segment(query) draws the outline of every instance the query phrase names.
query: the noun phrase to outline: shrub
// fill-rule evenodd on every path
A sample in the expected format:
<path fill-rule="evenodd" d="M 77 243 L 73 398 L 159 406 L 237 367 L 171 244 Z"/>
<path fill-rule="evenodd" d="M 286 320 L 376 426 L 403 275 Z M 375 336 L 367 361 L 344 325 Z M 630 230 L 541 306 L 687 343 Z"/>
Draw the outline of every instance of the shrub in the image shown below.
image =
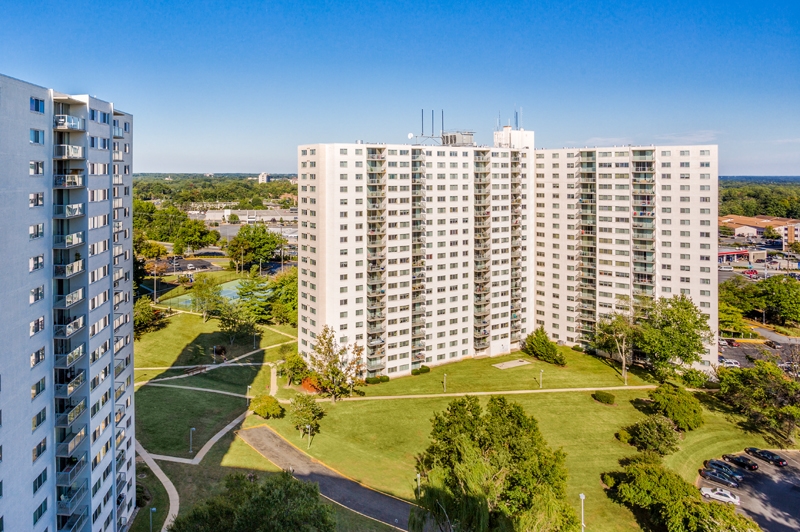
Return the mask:
<path fill-rule="evenodd" d="M 676 451 L 678 442 L 678 434 L 675 430 L 674 424 L 670 419 L 659 414 L 655 414 L 650 416 L 626 429 L 631 434 L 630 443 L 641 451 L 652 451 L 663 456 Z"/>
<path fill-rule="evenodd" d="M 608 392 L 597 390 L 592 396 L 595 400 L 601 403 L 612 405 L 615 403 L 615 395 Z"/>
<path fill-rule="evenodd" d="M 251 400 L 250 405 L 250 409 L 257 415 L 265 419 L 276 418 L 282 418 L 285 412 L 283 407 L 280 405 L 275 397 L 268 395 L 259 395 Z"/>
<path fill-rule="evenodd" d="M 411 370 L 411 375 L 413 375 L 415 376 L 420 374 L 420 370 L 415 368 Z"/>
<path fill-rule="evenodd" d="M 378 378 L 380 378 L 380 382 L 389 382 L 390 379 L 389 376 L 385 375 L 383 375 Z"/>
<path fill-rule="evenodd" d="M 428 373 L 431 371 L 430 367 L 423 365 L 421 365 L 419 369 L 420 374 L 427 373 Z"/>
<path fill-rule="evenodd" d="M 576 351 L 577 352 L 583 352 L 584 350 L 583 346 L 577 344 L 572 346 L 572 350 Z"/>
<path fill-rule="evenodd" d="M 529 356 L 537 358 L 545 362 L 562 366 L 566 366 L 566 359 L 554 343 L 549 338 L 543 327 L 541 326 L 521 341 L 521 351 Z"/>
<path fill-rule="evenodd" d="M 626 444 L 630 443 L 631 439 L 631 435 L 630 434 L 626 429 L 620 429 L 616 435 L 617 439 L 621 442 Z"/>
<path fill-rule="evenodd" d="M 700 388 L 705 386 L 708 380 L 708 375 L 702 371 L 692 368 L 684 370 L 680 377 L 681 381 L 687 386 L 693 388 Z"/>
<path fill-rule="evenodd" d="M 368 384 L 379 384 L 381 381 L 380 377 L 367 377 L 364 381 Z"/>
<path fill-rule="evenodd" d="M 616 484 L 617 481 L 613 474 L 605 473 L 601 476 L 601 478 L 603 482 L 609 489 L 613 489 Z"/>
<path fill-rule="evenodd" d="M 680 431 L 693 430 L 703 425 L 702 405 L 698 399 L 684 389 L 670 383 L 666 383 L 648 393 L 654 405 L 655 410 L 670 419 Z"/>

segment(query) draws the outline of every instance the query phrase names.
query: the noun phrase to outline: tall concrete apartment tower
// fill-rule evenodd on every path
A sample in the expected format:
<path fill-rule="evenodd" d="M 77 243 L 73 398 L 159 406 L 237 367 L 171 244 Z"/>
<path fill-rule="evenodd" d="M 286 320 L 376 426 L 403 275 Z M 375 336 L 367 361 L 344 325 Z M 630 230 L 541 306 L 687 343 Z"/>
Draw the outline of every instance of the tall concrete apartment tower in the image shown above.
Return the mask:
<path fill-rule="evenodd" d="M 4 226 L 0 239 L 5 255 L 0 271 L 4 291 L 0 319 L 6 349 L 0 360 L 0 448 L 3 457 L 0 466 L 0 530 L 71 532 L 110 530 L 125 531 L 135 503 L 132 314 L 132 211 L 131 189 L 133 116 L 115 109 L 113 104 L 85 95 L 68 95 L 0 75 L 0 194 L 2 198 Z"/>
<path fill-rule="evenodd" d="M 321 327 L 331 325 L 340 344 L 364 345 L 368 375 L 404 375 L 422 364 L 439 364 L 469 357 L 502 355 L 518 348 L 520 339 L 541 325 L 553 339 L 565 345 L 589 344 L 597 318 L 614 310 L 623 310 L 638 298 L 689 294 L 715 328 L 717 317 L 716 250 L 717 220 L 717 146 L 647 147 L 535 150 L 533 132 L 506 127 L 494 133 L 493 147 L 475 145 L 471 132 L 443 133 L 439 145 L 394 145 L 367 143 L 302 145 L 298 148 L 299 214 L 300 353 L 308 357 Z M 702 365 L 714 363 L 716 353 L 709 348 Z"/>

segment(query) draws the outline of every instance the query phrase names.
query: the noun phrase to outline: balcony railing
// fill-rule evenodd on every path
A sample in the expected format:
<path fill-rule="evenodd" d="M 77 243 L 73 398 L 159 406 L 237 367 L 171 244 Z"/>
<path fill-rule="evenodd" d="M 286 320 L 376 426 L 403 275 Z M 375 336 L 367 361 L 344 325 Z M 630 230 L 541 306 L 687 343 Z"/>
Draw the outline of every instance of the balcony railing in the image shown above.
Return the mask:
<path fill-rule="evenodd" d="M 54 235 L 53 240 L 53 246 L 57 248 L 68 248 L 83 244 L 84 242 L 84 231 L 74 233 L 65 235 Z"/>
<path fill-rule="evenodd" d="M 54 276 L 58 278 L 68 278 L 76 274 L 80 273 L 84 271 L 84 264 L 83 260 L 78 260 L 68 264 L 54 264 Z"/>
<path fill-rule="evenodd" d="M 59 130 L 66 130 L 81 131 L 85 130 L 85 120 L 78 117 L 67 115 L 54 115 L 54 129 Z"/>
<path fill-rule="evenodd" d="M 64 324 L 56 324 L 54 331 L 55 337 L 68 338 L 78 331 L 82 329 L 85 325 L 85 320 L 84 316 L 79 316 L 73 320 L 68 323 Z"/>
<path fill-rule="evenodd" d="M 65 524 L 61 527 L 57 529 L 57 532 L 77 532 L 83 529 L 88 519 L 88 506 L 83 511 L 77 514 L 73 514 Z"/>
<path fill-rule="evenodd" d="M 54 217 L 63 218 L 70 218 L 85 215 L 84 208 L 85 207 L 83 203 L 77 203 L 75 204 L 57 205 L 53 205 L 53 213 Z"/>
<path fill-rule="evenodd" d="M 60 456 L 70 456 L 84 440 L 86 436 L 86 426 L 83 426 L 80 431 L 68 434 L 64 441 L 57 446 L 56 454 Z"/>
<path fill-rule="evenodd" d="M 84 299 L 84 288 L 80 288 L 66 295 L 58 296 L 54 303 L 54 308 L 68 308 Z"/>
<path fill-rule="evenodd" d="M 56 415 L 56 425 L 60 427 L 69 427 L 86 409 L 86 399 L 84 398 L 76 404 L 68 407 L 66 411 Z"/>
<path fill-rule="evenodd" d="M 59 159 L 85 159 L 85 152 L 84 147 L 66 144 L 54 145 L 54 158 Z"/>
<path fill-rule="evenodd" d="M 123 157 L 123 152 L 122 152 L 118 150 L 114 150 L 113 153 L 112 158 L 113 156 L 113 161 L 117 162 L 121 162 L 124 160 Z"/>
<path fill-rule="evenodd" d="M 54 188 L 81 188 L 85 186 L 85 174 L 55 174 L 53 184 Z"/>
<path fill-rule="evenodd" d="M 70 352 L 66 353 L 55 353 L 55 367 L 63 369 L 67 369 L 73 365 L 85 355 L 85 344 L 81 344 Z"/>
<path fill-rule="evenodd" d="M 56 482 L 58 485 L 67 486 L 71 485 L 79 476 L 87 464 L 87 452 L 83 456 L 57 472 Z"/>
<path fill-rule="evenodd" d="M 112 126 L 113 137 L 119 139 L 124 138 L 124 133 L 122 128 L 118 126 Z"/>
<path fill-rule="evenodd" d="M 55 392 L 57 396 L 67 398 L 76 392 L 85 382 L 85 370 L 80 370 L 68 383 L 55 384 Z"/>

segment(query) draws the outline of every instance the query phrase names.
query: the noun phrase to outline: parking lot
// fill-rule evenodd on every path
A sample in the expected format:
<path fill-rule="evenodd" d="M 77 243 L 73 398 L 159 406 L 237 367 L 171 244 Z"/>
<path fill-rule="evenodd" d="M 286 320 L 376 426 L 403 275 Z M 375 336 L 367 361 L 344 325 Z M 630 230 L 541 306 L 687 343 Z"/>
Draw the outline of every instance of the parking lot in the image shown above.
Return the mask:
<path fill-rule="evenodd" d="M 731 466 L 745 476 L 738 489 L 724 487 L 741 498 L 739 511 L 752 518 L 766 532 L 795 532 L 800 530 L 800 451 L 775 451 L 788 461 L 787 467 L 778 467 L 754 458 L 760 468 L 756 471 L 748 471 Z M 700 477 L 697 487 L 722 487 Z"/>

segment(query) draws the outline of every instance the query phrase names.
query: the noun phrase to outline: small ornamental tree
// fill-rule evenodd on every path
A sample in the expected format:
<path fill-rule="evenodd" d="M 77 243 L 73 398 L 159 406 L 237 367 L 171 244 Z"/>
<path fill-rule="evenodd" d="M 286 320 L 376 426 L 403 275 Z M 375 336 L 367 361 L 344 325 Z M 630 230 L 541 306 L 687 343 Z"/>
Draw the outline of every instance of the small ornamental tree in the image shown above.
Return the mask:
<path fill-rule="evenodd" d="M 309 436 L 308 445 L 310 447 L 312 436 L 320 432 L 320 421 L 324 416 L 324 411 L 321 406 L 317 403 L 315 397 L 307 394 L 298 394 L 290 401 L 290 420 L 296 429 L 300 431 L 301 435 L 301 439 L 307 435 Z"/>
<path fill-rule="evenodd" d="M 316 378 L 316 385 L 322 395 L 330 397 L 333 403 L 339 398 L 351 396 L 353 386 L 363 386 L 365 383 L 362 377 L 366 369 L 362 361 L 363 347 L 356 344 L 352 346 L 352 353 L 350 346 L 339 346 L 334 339 L 335 331 L 326 324 L 317 337 L 310 359 L 310 366 Z"/>
<path fill-rule="evenodd" d="M 254 318 L 247 311 L 237 300 L 232 301 L 222 300 L 217 308 L 220 330 L 229 337 L 230 345 L 233 345 L 237 337 L 253 335 L 257 334 L 257 329 Z"/>
<path fill-rule="evenodd" d="M 305 361 L 298 353 L 290 353 L 286 358 L 282 368 L 287 378 L 287 385 L 296 384 L 300 384 L 305 376 L 307 376 L 309 370 Z"/>
<path fill-rule="evenodd" d="M 613 357 L 621 361 L 623 380 L 627 386 L 627 369 L 630 361 L 633 344 L 637 333 L 636 317 L 633 305 L 629 305 L 629 310 L 621 311 L 616 311 L 607 316 L 602 318 L 597 322 L 594 340 L 596 349 L 609 353 Z"/>
<path fill-rule="evenodd" d="M 155 312 L 153 308 L 151 299 L 147 296 L 142 296 L 134 304 L 133 315 L 134 313 L 134 334 L 137 339 L 144 333 L 150 331 L 154 326 L 157 320 Z"/>
<path fill-rule="evenodd" d="M 257 415 L 265 419 L 276 418 L 282 418 L 284 415 L 284 408 L 280 405 L 275 397 L 268 395 L 259 395 L 251 400 L 250 405 L 250 409 Z"/>
<path fill-rule="evenodd" d="M 221 293 L 221 287 L 210 278 L 203 274 L 197 274 L 194 278 L 193 288 L 191 292 L 192 306 L 196 312 L 201 312 L 203 317 L 203 321 L 207 321 L 211 313 L 216 310 L 223 300 Z"/>
<path fill-rule="evenodd" d="M 549 339 L 543 327 L 539 326 L 534 332 L 529 334 L 522 340 L 521 351 L 529 356 L 537 358 L 545 362 L 561 366 L 566 366 L 566 359 L 556 346 L 556 344 Z"/>
<path fill-rule="evenodd" d="M 636 447 L 641 451 L 651 451 L 663 456 L 675 452 L 678 447 L 678 434 L 675 430 L 673 422 L 669 419 L 659 414 L 653 414 L 627 428 L 627 430 L 631 437 L 630 443 Z"/>
<path fill-rule="evenodd" d="M 661 385 L 656 389 L 649 392 L 649 396 L 653 403 L 655 410 L 674 422 L 678 430 L 689 431 L 700 427 L 704 422 L 701 402 L 695 397 L 684 389 L 670 383 L 666 383 Z"/>

